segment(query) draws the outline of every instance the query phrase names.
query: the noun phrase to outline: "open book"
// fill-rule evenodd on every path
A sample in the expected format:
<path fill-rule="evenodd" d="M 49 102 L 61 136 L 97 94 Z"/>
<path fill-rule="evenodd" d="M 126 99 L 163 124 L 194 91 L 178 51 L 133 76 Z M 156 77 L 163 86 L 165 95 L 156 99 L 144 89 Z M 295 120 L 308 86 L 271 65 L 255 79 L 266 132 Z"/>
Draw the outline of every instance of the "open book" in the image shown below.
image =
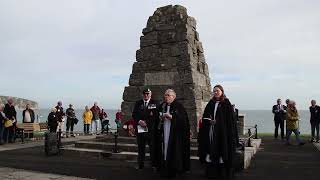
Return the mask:
<path fill-rule="evenodd" d="M 148 128 L 147 127 L 143 127 L 140 125 L 138 125 L 137 128 L 138 129 L 138 133 L 141 133 L 148 132 Z"/>

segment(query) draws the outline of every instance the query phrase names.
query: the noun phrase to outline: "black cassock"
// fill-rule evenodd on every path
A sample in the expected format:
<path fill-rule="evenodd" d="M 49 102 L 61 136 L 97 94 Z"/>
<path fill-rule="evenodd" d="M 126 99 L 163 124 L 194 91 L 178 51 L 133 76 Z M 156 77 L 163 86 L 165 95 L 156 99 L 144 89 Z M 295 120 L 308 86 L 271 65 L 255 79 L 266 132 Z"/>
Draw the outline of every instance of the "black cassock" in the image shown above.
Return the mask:
<path fill-rule="evenodd" d="M 199 145 L 198 150 L 200 162 L 204 162 L 208 153 L 213 163 L 219 163 L 220 156 L 224 162 L 226 166 L 232 167 L 237 143 L 237 139 L 236 132 L 237 134 L 236 125 L 236 121 L 234 117 L 234 112 L 231 103 L 226 97 L 224 100 L 219 102 L 216 112 L 215 121 L 216 119 L 216 124 L 214 125 L 213 138 L 211 142 L 209 136 L 211 125 L 209 119 L 214 119 L 214 111 L 216 103 L 216 100 L 210 100 L 207 105 L 204 112 L 202 119 L 202 126 L 199 130 L 199 134 L 198 141 Z"/>
<path fill-rule="evenodd" d="M 190 170 L 190 129 L 188 116 L 186 111 L 182 104 L 174 100 L 170 105 L 170 113 L 172 117 L 170 128 L 169 138 L 167 152 L 165 161 L 164 156 L 164 122 L 161 120 L 158 127 L 159 137 L 159 149 L 161 149 L 160 157 L 161 161 L 161 168 L 167 169 L 169 173 L 177 173 L 175 172 L 181 173 Z M 159 108 L 159 113 L 163 113 L 167 112 L 167 103 L 162 103 Z"/>

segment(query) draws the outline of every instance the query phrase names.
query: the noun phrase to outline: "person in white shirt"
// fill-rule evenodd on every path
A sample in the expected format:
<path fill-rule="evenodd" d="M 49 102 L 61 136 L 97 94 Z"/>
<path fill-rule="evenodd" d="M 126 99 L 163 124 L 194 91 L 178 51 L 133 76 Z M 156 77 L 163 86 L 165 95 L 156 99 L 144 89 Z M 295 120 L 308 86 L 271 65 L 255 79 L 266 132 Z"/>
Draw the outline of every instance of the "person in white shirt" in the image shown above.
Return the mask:
<path fill-rule="evenodd" d="M 34 111 L 30 108 L 30 104 L 26 104 L 26 108 L 23 112 L 22 115 L 23 119 L 23 123 L 34 123 L 35 117 Z"/>

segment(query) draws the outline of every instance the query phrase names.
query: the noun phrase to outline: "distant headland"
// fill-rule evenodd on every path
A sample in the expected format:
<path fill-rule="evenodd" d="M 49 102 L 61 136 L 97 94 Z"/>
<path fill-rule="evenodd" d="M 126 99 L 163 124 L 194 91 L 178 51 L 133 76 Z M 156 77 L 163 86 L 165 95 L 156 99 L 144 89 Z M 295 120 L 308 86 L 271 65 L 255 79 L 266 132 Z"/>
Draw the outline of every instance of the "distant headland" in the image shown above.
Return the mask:
<path fill-rule="evenodd" d="M 37 109 L 38 107 L 38 103 L 34 101 L 26 99 L 16 97 L 12 97 L 15 106 L 20 109 L 24 109 L 26 106 L 26 104 L 30 104 L 32 108 L 33 108 Z M 0 104 L 5 104 L 7 103 L 7 99 L 12 96 L 1 96 L 0 94 Z"/>

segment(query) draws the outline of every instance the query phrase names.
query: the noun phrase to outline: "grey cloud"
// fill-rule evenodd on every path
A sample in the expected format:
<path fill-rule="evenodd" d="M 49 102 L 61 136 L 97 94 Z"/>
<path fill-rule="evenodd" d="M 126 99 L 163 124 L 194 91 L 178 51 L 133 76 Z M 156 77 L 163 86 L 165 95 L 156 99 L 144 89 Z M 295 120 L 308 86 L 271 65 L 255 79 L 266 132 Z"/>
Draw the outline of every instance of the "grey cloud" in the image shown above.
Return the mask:
<path fill-rule="evenodd" d="M 139 47 L 139 38 L 148 18 L 157 7 L 169 4 L 180 4 L 186 6 L 190 15 L 196 18 L 198 31 L 203 44 L 212 82 L 225 85 L 229 95 L 242 109 L 267 109 L 276 97 L 289 97 L 297 98 L 297 102 L 307 107 L 311 94 L 315 98 L 320 96 L 316 90 L 320 88 L 317 81 L 319 63 L 320 31 L 320 1 L 312 0 L 308 1 L 290 0 L 269 0 L 257 1 L 253 0 L 233 1 L 148 1 L 83 1 L 79 0 L 69 1 L 7 1 L 0 1 L 0 60 L 3 74 L 11 73 L 14 66 L 14 81 L 4 82 L 7 86 L 0 89 L 2 93 L 39 99 L 43 105 L 54 102 L 59 98 L 77 101 L 78 105 L 89 102 L 93 99 L 102 99 L 109 102 L 104 105 L 117 108 L 121 101 L 123 89 L 127 84 L 132 65 L 135 60 L 135 52 Z M 97 80 L 94 84 L 96 88 L 91 92 L 84 82 L 89 82 L 93 79 Z M 62 92 L 55 94 L 56 84 L 61 84 Z M 20 82 L 26 75 L 31 78 L 26 82 Z M 73 80 L 69 85 L 65 79 L 72 76 Z"/>

